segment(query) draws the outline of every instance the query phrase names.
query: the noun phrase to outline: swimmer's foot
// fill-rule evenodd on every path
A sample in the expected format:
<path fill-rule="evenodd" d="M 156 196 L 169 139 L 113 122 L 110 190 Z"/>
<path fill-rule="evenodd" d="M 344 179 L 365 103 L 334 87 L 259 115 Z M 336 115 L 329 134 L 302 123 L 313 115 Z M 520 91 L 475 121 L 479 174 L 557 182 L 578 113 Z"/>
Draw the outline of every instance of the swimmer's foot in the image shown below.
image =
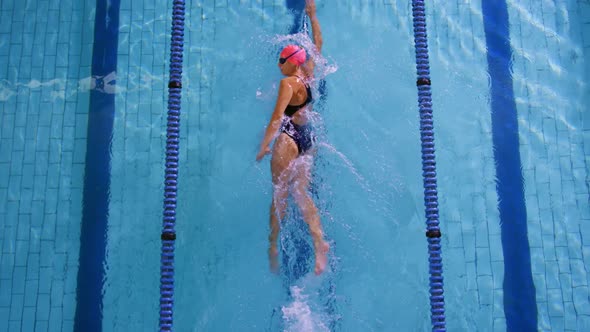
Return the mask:
<path fill-rule="evenodd" d="M 329 244 L 327 242 L 323 241 L 321 243 L 316 250 L 316 254 L 315 273 L 316 275 L 320 275 L 325 269 L 327 264 L 327 254 L 330 248 Z"/>
<path fill-rule="evenodd" d="M 270 269 L 272 273 L 277 274 L 278 274 L 279 270 L 278 255 L 278 251 L 276 247 L 272 247 L 270 248 L 269 249 L 269 253 Z"/>

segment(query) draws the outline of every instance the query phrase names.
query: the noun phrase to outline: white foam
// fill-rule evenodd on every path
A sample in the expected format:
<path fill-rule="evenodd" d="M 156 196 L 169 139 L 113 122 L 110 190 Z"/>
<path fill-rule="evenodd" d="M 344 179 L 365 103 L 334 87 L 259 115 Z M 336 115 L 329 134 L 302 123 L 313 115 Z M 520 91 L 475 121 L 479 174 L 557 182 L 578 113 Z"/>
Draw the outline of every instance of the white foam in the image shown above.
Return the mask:
<path fill-rule="evenodd" d="M 282 307 L 283 318 L 285 325 L 284 332 L 313 332 L 317 331 L 324 332 L 322 331 L 328 332 L 329 330 L 321 320 L 321 316 L 313 311 L 309 304 L 309 296 L 303 293 L 304 289 L 297 286 L 290 287 L 293 298 L 293 301 L 286 306 Z"/>

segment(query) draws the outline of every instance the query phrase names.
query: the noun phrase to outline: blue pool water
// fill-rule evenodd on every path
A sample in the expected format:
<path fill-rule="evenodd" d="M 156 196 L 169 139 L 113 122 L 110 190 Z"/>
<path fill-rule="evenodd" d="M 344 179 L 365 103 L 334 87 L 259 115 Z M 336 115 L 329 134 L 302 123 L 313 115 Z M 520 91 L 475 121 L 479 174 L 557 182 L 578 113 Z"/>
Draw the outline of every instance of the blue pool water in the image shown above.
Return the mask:
<path fill-rule="evenodd" d="M 314 87 L 318 152 L 315 162 L 313 192 L 331 248 L 329 270 L 320 277 L 313 276 L 307 231 L 298 211 L 292 207 L 280 233 L 283 256 L 280 276 L 269 273 L 267 257 L 268 216 L 271 192 L 268 158 L 259 164 L 253 160 L 275 101 L 280 74 L 275 64 L 280 47 L 290 41 L 309 44 L 306 33 L 296 35 L 300 0 L 213 0 L 187 2 L 181 129 L 181 151 L 177 231 L 174 322 L 177 331 L 429 331 L 428 280 L 415 68 L 410 1 L 317 0 L 324 41 L 323 62 L 318 71 L 326 86 Z M 153 0 L 109 1 L 8 0 L 0 6 L 0 331 L 140 331 L 158 328 L 159 273 L 168 59 L 171 3 Z M 543 1 L 435 1 L 426 2 L 434 112 L 447 323 L 448 331 L 590 331 L 590 213 L 589 194 L 590 118 L 587 113 L 590 42 L 590 3 L 584 0 Z"/>

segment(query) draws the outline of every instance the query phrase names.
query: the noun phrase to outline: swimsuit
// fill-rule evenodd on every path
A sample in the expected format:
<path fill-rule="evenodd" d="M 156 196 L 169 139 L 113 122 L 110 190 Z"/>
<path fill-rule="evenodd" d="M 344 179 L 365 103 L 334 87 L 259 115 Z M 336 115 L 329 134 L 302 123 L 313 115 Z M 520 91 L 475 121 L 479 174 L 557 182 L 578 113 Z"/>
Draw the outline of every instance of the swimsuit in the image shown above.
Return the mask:
<path fill-rule="evenodd" d="M 287 116 L 282 119 L 281 132 L 293 139 L 297 146 L 299 154 L 300 155 L 304 153 L 311 148 L 314 140 L 311 131 L 311 125 L 299 125 L 293 122 L 292 121 L 292 116 L 298 111 L 303 108 L 313 100 L 311 93 L 311 89 L 308 84 L 304 83 L 307 91 L 307 99 L 300 105 L 288 105 L 283 113 Z"/>
<path fill-rule="evenodd" d="M 304 107 L 313 100 L 310 86 L 306 83 L 304 83 L 306 88 L 307 96 L 307 98 L 302 104 L 298 105 L 287 105 L 284 112 L 286 116 L 291 117 L 299 110 Z"/>
<path fill-rule="evenodd" d="M 311 132 L 311 127 L 308 125 L 299 125 L 292 122 L 290 118 L 284 118 L 281 129 L 281 132 L 284 133 L 294 140 L 297 146 L 299 154 L 300 155 L 304 153 L 312 147 L 313 142 L 313 138 Z"/>

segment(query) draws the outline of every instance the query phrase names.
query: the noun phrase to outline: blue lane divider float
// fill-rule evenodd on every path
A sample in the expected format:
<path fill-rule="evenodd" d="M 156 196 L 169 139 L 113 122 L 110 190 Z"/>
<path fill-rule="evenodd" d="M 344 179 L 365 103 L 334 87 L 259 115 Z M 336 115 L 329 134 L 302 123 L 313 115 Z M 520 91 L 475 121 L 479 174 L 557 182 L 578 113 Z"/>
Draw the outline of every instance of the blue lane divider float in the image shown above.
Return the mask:
<path fill-rule="evenodd" d="M 416 57 L 417 80 L 421 138 L 424 194 L 427 230 L 426 234 L 428 241 L 429 261 L 431 321 L 433 331 L 446 331 L 444 300 L 442 260 L 440 239 L 441 235 L 439 224 L 435 153 L 431 87 L 427 39 L 427 33 L 424 0 L 413 0 L 412 5 L 415 49 Z"/>
<path fill-rule="evenodd" d="M 174 282 L 174 245 L 176 237 L 175 228 L 176 217 L 179 150 L 179 133 L 181 102 L 182 76 L 184 32 L 185 8 L 185 0 L 173 0 L 173 18 L 172 23 L 170 65 L 168 91 L 169 89 L 165 172 L 165 183 L 163 221 L 161 261 L 160 298 L 160 331 L 171 331 L 173 324 Z"/>

